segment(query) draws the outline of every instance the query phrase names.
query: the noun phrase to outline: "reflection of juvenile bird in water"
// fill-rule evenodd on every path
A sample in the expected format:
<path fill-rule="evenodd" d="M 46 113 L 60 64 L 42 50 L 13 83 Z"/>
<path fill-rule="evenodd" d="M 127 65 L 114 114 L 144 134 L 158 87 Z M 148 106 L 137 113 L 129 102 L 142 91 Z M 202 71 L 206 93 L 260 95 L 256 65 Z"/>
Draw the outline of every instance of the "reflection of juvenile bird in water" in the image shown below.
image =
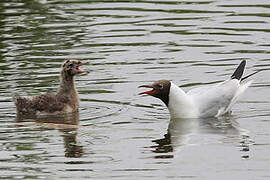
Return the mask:
<path fill-rule="evenodd" d="M 77 140 L 77 129 L 79 128 L 83 128 L 83 126 L 79 126 L 79 112 L 74 112 L 76 113 L 73 113 L 68 116 L 44 116 L 34 119 L 34 122 L 29 122 L 27 118 L 27 122 L 24 122 L 24 118 L 17 117 L 17 121 L 16 125 L 19 126 L 35 126 L 45 130 L 56 130 L 56 129 L 60 131 L 63 137 L 63 141 L 65 149 L 65 156 L 68 157 L 80 157 L 82 156 L 84 152 L 83 150 L 83 146 L 79 145 L 78 141 Z"/>
<path fill-rule="evenodd" d="M 64 132 L 63 139 L 64 137 L 65 154 L 66 158 L 67 157 L 77 158 L 82 156 L 84 152 L 83 150 L 83 146 L 79 145 L 78 146 L 77 137 L 77 131 L 72 131 L 68 129 L 64 130 L 61 130 Z"/>
<path fill-rule="evenodd" d="M 186 93 L 180 88 L 171 82 L 167 80 L 163 80 L 157 81 L 150 85 L 143 85 L 139 87 L 153 88 L 152 90 L 140 93 L 141 94 L 147 94 L 160 99 L 165 103 L 169 110 L 170 114 L 172 118 L 198 118 L 217 117 L 225 114 L 230 112 L 232 107 L 236 102 L 241 94 L 245 91 L 252 82 L 253 81 L 244 82 L 244 80 L 257 72 L 243 78 L 242 77 L 245 68 L 246 62 L 244 59 L 237 68 L 231 77 L 227 80 L 218 84 L 204 87 L 197 88 L 193 89 Z"/>
<path fill-rule="evenodd" d="M 16 106 L 17 114 L 20 116 L 51 115 L 62 114 L 74 112 L 78 110 L 79 103 L 78 94 L 75 86 L 74 79 L 75 75 L 83 73 L 88 71 L 80 70 L 80 66 L 84 64 L 80 61 L 74 60 L 68 60 L 63 63 L 60 79 L 60 87 L 57 93 L 49 93 L 38 96 L 35 96 L 31 98 L 27 98 L 18 96 L 18 95 L 13 97 Z"/>

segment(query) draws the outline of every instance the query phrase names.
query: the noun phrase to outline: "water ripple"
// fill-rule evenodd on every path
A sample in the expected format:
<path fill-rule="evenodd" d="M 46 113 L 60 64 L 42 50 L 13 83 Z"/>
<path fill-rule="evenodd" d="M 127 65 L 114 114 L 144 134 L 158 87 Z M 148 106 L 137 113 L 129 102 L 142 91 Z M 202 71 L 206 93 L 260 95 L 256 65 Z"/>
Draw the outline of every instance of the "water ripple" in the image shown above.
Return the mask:
<path fill-rule="evenodd" d="M 89 1 L 79 0 L 34 0 L 30 1 L 12 0 L 1 0 L 0 5 L 0 83 L 0 113 L 1 129 L 0 148 L 2 153 L 0 157 L 2 174 L 0 178 L 13 179 L 53 179 L 87 179 L 91 178 L 106 179 L 126 179 L 132 177 L 136 179 L 163 179 L 204 177 L 208 179 L 212 177 L 236 178 L 265 177 L 269 175 L 267 155 L 268 151 L 269 127 L 269 56 L 270 51 L 269 38 L 269 2 L 265 0 L 246 1 L 204 0 L 190 0 L 186 1 L 170 0 L 93 0 Z M 170 119 L 168 110 L 158 99 L 138 96 L 138 86 L 144 83 L 150 83 L 159 79 L 169 79 L 182 86 L 185 90 L 203 85 L 216 83 L 229 77 L 241 59 L 247 59 L 247 74 L 259 70 L 252 85 L 233 109 L 233 116 L 229 118 L 238 122 L 240 127 L 235 128 L 228 122 L 221 123 L 214 121 L 200 124 L 197 132 L 190 120 L 184 125 L 177 121 L 174 128 L 168 126 Z M 73 119 L 63 119 L 60 125 L 57 118 L 52 118 L 45 121 L 30 119 L 18 123 L 12 97 L 14 93 L 29 96 L 57 90 L 59 73 L 62 62 L 71 58 L 89 62 L 86 68 L 90 70 L 89 74 L 76 77 L 76 85 L 81 99 L 79 116 Z M 248 136 L 241 134 L 242 127 L 249 130 Z M 243 163 L 244 158 L 249 168 L 238 165 Z M 207 162 L 202 167 L 200 162 Z"/>

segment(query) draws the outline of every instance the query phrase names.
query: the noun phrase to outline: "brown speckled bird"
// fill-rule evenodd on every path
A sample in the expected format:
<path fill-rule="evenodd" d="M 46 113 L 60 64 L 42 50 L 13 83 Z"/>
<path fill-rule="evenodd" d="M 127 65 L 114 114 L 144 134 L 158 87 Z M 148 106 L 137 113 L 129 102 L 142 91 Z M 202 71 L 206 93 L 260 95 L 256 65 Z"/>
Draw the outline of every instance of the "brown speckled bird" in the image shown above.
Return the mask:
<path fill-rule="evenodd" d="M 80 67 L 83 63 L 77 60 L 66 60 L 62 66 L 61 74 L 60 79 L 60 85 L 59 89 L 57 93 L 51 93 L 43 94 L 39 96 L 29 97 L 31 98 L 21 97 L 17 95 L 13 97 L 14 102 L 16 106 L 17 114 L 19 116 L 29 116 L 50 115 L 54 115 L 70 113 L 78 111 L 79 103 L 78 93 L 77 92 L 74 81 L 74 77 L 75 75 L 87 72 L 86 70 L 81 70 Z"/>

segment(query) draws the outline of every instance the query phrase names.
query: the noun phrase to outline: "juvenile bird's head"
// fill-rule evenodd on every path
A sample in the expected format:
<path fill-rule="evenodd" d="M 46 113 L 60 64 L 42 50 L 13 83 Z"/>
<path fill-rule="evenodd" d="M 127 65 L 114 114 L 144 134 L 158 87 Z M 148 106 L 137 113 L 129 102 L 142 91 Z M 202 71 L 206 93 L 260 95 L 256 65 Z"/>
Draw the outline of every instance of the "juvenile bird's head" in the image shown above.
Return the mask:
<path fill-rule="evenodd" d="M 62 70 L 61 74 L 67 77 L 68 76 L 72 77 L 78 74 L 85 73 L 89 71 L 80 69 L 80 66 L 86 64 L 82 62 L 77 60 L 68 60 L 64 62 L 62 66 Z"/>

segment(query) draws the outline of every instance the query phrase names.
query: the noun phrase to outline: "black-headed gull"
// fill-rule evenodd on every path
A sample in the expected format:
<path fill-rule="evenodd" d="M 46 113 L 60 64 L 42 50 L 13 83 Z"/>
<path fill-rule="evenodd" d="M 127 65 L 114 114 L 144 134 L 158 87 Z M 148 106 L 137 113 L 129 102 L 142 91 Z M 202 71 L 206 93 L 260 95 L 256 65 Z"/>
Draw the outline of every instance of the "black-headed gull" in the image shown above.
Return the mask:
<path fill-rule="evenodd" d="M 230 78 L 220 83 L 213 85 L 202 87 L 192 89 L 186 93 L 180 88 L 172 82 L 167 80 L 161 80 L 157 81 L 152 84 L 139 86 L 139 87 L 152 88 L 152 90 L 139 93 L 140 94 L 146 94 L 161 99 L 166 105 L 169 111 L 172 118 L 200 118 L 217 117 L 225 114 L 231 111 L 232 106 L 235 104 L 239 97 L 248 87 L 252 82 L 252 80 L 245 82 L 242 80 L 246 79 L 257 72 L 243 78 L 242 77 L 245 68 L 246 62 L 244 59 L 239 65 L 233 74 Z"/>

